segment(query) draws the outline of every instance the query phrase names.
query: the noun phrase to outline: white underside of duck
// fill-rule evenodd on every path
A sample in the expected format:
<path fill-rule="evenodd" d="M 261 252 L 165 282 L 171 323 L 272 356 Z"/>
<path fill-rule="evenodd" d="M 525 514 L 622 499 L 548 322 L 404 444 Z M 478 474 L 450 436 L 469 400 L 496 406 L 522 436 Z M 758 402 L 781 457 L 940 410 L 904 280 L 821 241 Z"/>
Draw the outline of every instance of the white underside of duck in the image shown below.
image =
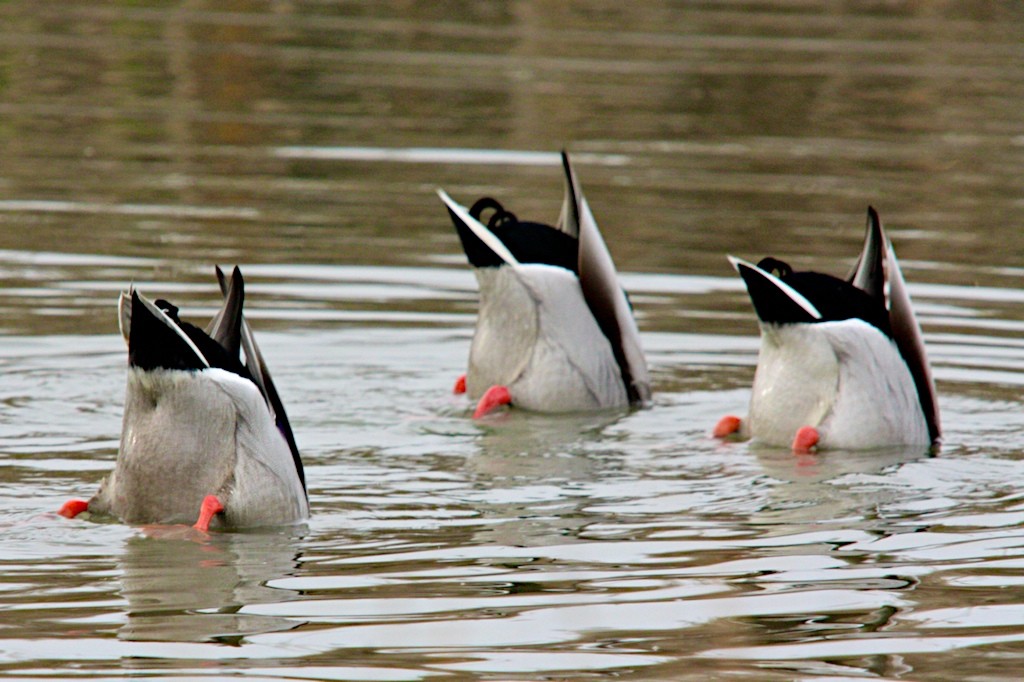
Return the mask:
<path fill-rule="evenodd" d="M 762 342 L 753 387 L 749 417 L 743 423 L 744 433 L 753 439 L 770 445 L 790 446 L 797 430 L 805 426 L 817 428 L 820 437 L 818 447 L 833 449 L 865 449 L 896 445 L 929 445 L 931 440 L 914 381 L 894 342 L 875 327 L 858 319 L 808 324 L 761 324 Z"/>
<path fill-rule="evenodd" d="M 129 523 L 192 523 L 206 495 L 216 495 L 226 507 L 218 523 L 226 528 L 291 524 L 308 518 L 309 506 L 290 451 L 255 384 L 231 372 L 215 368 L 192 371 L 159 369 L 146 371 L 132 366 L 128 373 L 122 440 L 116 465 L 88 506 L 91 511 L 113 514 Z"/>
<path fill-rule="evenodd" d="M 627 407 L 629 402 L 621 373 L 609 342 L 602 332 L 585 300 L 578 278 L 567 269 L 541 264 L 518 264 L 475 269 L 480 291 L 480 310 L 471 349 L 466 384 L 468 396 L 476 401 L 490 386 L 507 386 L 513 405 L 528 410 L 547 412 L 566 412 Z"/>

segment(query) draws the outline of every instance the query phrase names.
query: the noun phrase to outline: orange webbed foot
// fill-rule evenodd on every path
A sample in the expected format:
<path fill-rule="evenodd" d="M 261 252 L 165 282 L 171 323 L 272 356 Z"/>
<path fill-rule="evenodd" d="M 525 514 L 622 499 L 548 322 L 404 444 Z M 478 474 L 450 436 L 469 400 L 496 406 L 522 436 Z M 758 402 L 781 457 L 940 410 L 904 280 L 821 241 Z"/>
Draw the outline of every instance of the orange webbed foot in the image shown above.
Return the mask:
<path fill-rule="evenodd" d="M 71 519 L 88 510 L 88 502 L 80 499 L 71 499 L 64 503 L 58 511 L 57 513 L 61 516 Z"/>
<path fill-rule="evenodd" d="M 224 507 L 219 498 L 213 495 L 207 495 L 202 501 L 199 518 L 192 528 L 208 533 L 210 523 L 215 515 L 224 511 Z"/>
<path fill-rule="evenodd" d="M 804 426 L 797 431 L 792 444 L 792 449 L 794 454 L 809 454 L 816 451 L 816 447 L 820 439 L 820 434 L 816 428 L 809 426 Z"/>
<path fill-rule="evenodd" d="M 457 379 L 454 385 L 453 389 L 453 393 L 459 395 L 466 393 L 466 375 L 462 373 Z"/>
<path fill-rule="evenodd" d="M 489 388 L 480 399 L 473 415 L 473 419 L 478 419 L 490 413 L 502 405 L 507 405 L 511 404 L 511 396 L 507 387 L 498 385 Z"/>
<path fill-rule="evenodd" d="M 713 429 L 713 436 L 717 438 L 725 438 L 739 432 L 742 423 L 740 418 L 734 415 L 726 415 L 720 419 Z"/>

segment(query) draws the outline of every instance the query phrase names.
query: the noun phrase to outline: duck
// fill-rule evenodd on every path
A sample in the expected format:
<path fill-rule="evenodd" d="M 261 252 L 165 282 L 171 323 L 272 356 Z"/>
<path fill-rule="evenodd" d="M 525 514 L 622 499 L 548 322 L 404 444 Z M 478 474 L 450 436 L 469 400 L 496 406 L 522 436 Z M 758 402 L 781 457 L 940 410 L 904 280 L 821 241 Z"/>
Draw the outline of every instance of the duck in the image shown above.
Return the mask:
<path fill-rule="evenodd" d="M 243 317 L 244 279 L 237 266 L 228 280 L 218 266 L 216 272 L 225 303 L 205 330 L 178 318 L 178 308 L 164 299 L 152 301 L 134 289 L 121 294 L 118 305 L 120 328 L 128 347 L 127 384 L 120 445 L 115 466 L 90 500 L 68 500 L 58 513 L 71 519 L 84 511 L 117 518 L 131 524 L 191 524 L 201 531 L 295 524 L 309 518 L 309 505 L 303 463 L 285 410 L 248 321 Z"/>
<path fill-rule="evenodd" d="M 466 393 L 476 404 L 473 418 L 480 418 L 506 405 L 534 412 L 567 413 L 644 406 L 651 401 L 650 378 L 632 309 L 567 153 L 560 153 L 566 191 L 557 225 L 521 220 L 492 197 L 481 198 L 468 209 L 439 188 L 438 195 L 447 208 L 479 287 L 479 309 L 466 372 L 456 381 L 455 393 Z"/>
<path fill-rule="evenodd" d="M 727 257 L 743 280 L 759 320 L 761 343 L 747 418 L 725 415 L 712 431 L 719 439 L 737 435 L 774 446 L 790 446 L 796 454 L 828 449 L 863 450 L 892 446 L 938 446 L 942 438 L 935 386 L 920 329 L 892 243 L 886 235 L 877 211 L 869 206 L 864 245 L 853 270 L 846 279 L 811 271 L 796 271 L 783 261 L 768 257 L 755 264 L 733 257 Z"/>

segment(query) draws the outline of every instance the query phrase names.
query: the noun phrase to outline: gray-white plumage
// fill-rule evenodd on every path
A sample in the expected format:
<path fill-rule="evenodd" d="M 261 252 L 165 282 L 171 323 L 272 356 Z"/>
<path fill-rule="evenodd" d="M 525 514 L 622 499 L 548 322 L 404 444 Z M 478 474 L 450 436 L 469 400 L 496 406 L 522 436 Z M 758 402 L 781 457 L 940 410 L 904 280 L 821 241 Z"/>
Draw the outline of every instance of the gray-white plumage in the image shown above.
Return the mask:
<path fill-rule="evenodd" d="M 557 228 L 537 223 L 521 223 L 491 199 L 480 200 L 499 210 L 501 220 L 494 230 L 482 224 L 470 211 L 439 191 L 456 227 L 479 283 L 480 305 L 466 376 L 468 396 L 478 400 L 491 386 L 507 386 L 514 406 L 542 412 L 565 412 L 624 407 L 648 402 L 651 394 L 649 379 L 636 324 L 609 254 L 567 157 L 563 152 L 566 192 Z"/>
<path fill-rule="evenodd" d="M 749 415 L 745 425 L 748 434 L 758 441 L 779 446 L 790 446 L 797 430 L 804 426 L 814 426 L 820 433 L 819 447 L 831 449 L 865 449 L 901 444 L 929 445 L 930 439 L 913 380 L 894 343 L 875 327 L 858 318 L 839 321 L 789 325 L 761 324 L 762 340 L 752 391 Z"/>
<path fill-rule="evenodd" d="M 793 272 L 785 263 L 771 259 L 762 260 L 763 267 L 729 257 L 745 281 L 760 321 L 761 344 L 748 417 L 741 422 L 741 432 L 757 441 L 780 446 L 791 445 L 798 430 L 808 425 L 819 432 L 818 448 L 865 449 L 896 445 L 930 445 L 939 441 L 940 429 L 935 391 L 917 320 L 914 315 L 895 253 L 874 210 L 870 209 L 865 245 L 852 274 L 846 281 L 818 273 Z"/>
<path fill-rule="evenodd" d="M 119 318 L 130 349 L 121 443 L 115 468 L 88 504 L 91 512 L 109 513 L 128 523 L 192 523 L 206 495 L 216 495 L 225 507 L 215 525 L 234 528 L 296 523 L 309 517 L 309 507 L 298 454 L 283 432 L 290 432 L 285 415 L 272 412 L 269 398 L 247 374 L 253 371 L 269 374 L 262 363 L 249 356 L 244 370 L 237 354 L 244 321 L 241 317 L 243 291 L 241 276 L 237 269 L 226 295 L 225 310 L 217 317 L 231 317 L 219 338 L 236 337 L 225 345 L 192 326 L 192 340 L 173 316 L 136 292 L 121 298 Z M 223 361 L 237 371 L 218 367 L 206 356 L 224 353 Z M 158 344 L 160 349 L 138 348 L 144 343 Z M 256 343 L 247 329 L 250 345 Z"/>
<path fill-rule="evenodd" d="M 629 402 L 611 347 L 587 307 L 577 277 L 563 268 L 539 264 L 517 265 L 497 268 L 482 268 L 475 270 L 481 294 L 478 320 L 471 347 L 467 377 L 467 392 L 475 401 L 491 386 L 503 385 L 509 388 L 515 405 L 529 410 L 553 412 L 563 412 L 625 407 Z"/>

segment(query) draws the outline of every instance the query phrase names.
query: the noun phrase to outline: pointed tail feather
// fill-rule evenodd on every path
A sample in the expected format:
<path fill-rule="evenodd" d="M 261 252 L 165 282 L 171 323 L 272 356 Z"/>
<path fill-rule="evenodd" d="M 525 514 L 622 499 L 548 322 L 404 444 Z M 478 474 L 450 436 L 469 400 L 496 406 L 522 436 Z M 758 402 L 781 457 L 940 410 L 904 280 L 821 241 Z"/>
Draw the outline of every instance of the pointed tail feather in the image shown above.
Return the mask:
<path fill-rule="evenodd" d="M 822 319 L 822 313 L 802 294 L 778 277 L 762 268 L 730 255 L 726 257 L 743 279 L 759 320 L 769 323 L 784 323 L 811 322 Z"/>
<path fill-rule="evenodd" d="M 133 289 L 131 293 L 131 311 L 128 316 L 128 325 L 129 365 L 143 369 L 170 369 L 199 370 L 210 366 L 209 361 L 192 340 L 166 312 Z"/>
<path fill-rule="evenodd" d="M 126 344 L 128 344 L 130 339 L 132 296 L 135 288 L 132 285 L 127 293 L 122 291 L 119 296 L 118 307 L 118 316 L 119 330 Z"/>
<path fill-rule="evenodd" d="M 885 298 L 885 278 L 886 240 L 879 217 L 874 208 L 869 205 L 865 241 L 857 262 L 847 280 L 856 287 L 866 292 L 873 297 L 884 302 Z"/>
<path fill-rule="evenodd" d="M 225 298 L 223 306 L 217 313 L 206 328 L 206 333 L 225 349 L 231 357 L 238 357 L 241 346 L 244 297 L 244 281 L 239 270 L 235 268 L 230 282 L 228 282 L 226 292 L 222 283 L 222 292 Z M 221 271 L 218 279 L 224 275 Z"/>
<path fill-rule="evenodd" d="M 477 267 L 497 266 L 504 263 L 514 265 L 518 264 L 518 260 L 497 236 L 470 214 L 466 207 L 456 202 L 442 189 L 438 189 L 437 194 L 445 204 L 459 236 L 465 253 L 472 266 Z"/>
<path fill-rule="evenodd" d="M 556 225 L 559 230 L 575 238 L 579 239 L 580 229 L 580 214 L 578 197 L 582 195 L 582 190 L 579 186 L 566 151 L 562 150 L 561 154 L 565 178 L 564 197 L 558 221 Z"/>

